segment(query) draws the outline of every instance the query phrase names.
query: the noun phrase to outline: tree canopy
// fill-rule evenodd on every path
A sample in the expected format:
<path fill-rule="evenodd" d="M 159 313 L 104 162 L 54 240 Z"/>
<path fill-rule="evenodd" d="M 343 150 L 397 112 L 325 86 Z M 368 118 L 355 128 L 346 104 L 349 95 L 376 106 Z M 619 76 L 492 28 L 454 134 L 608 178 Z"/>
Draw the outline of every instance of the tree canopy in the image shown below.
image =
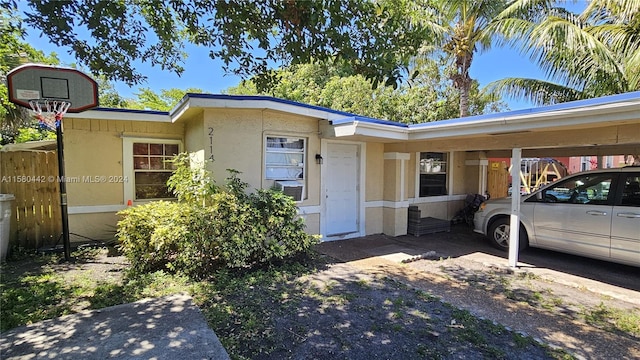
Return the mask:
<path fill-rule="evenodd" d="M 415 78 L 397 88 L 380 84 L 374 88 L 362 75 L 348 73 L 349 69 L 332 64 L 321 63 L 294 65 L 278 71 L 280 82 L 268 91 L 259 91 L 252 80 L 245 81 L 236 87 L 228 88 L 225 92 L 229 94 L 243 94 L 248 95 L 263 94 L 354 113 L 360 115 L 406 123 L 420 123 L 458 117 L 459 92 L 450 84 L 448 75 L 451 70 L 444 57 L 415 59 L 409 68 L 417 74 Z M 479 92 L 476 80 L 470 83 L 470 114 L 474 115 L 504 110 L 507 106 L 494 96 Z"/>
<path fill-rule="evenodd" d="M 9 102 L 6 75 L 11 69 L 28 62 L 37 62 L 46 64 L 57 65 L 59 61 L 55 53 L 46 55 L 41 51 L 37 50 L 22 40 L 25 32 L 18 26 L 20 19 L 7 9 L 0 8 L 0 137 L 0 145 L 12 142 L 17 138 L 24 140 L 35 139 L 49 136 L 35 126 L 32 126 L 33 120 L 25 109 L 17 106 Z M 25 129 L 21 135 L 19 127 L 31 127 L 31 130 Z M 31 138 L 29 134 L 40 134 Z"/>
<path fill-rule="evenodd" d="M 405 71 L 410 59 L 425 41 L 437 35 L 438 27 L 434 25 L 435 17 L 419 12 L 420 4 L 411 0 L 391 0 L 369 1 L 364 0 L 272 1 L 171 1 L 155 0 L 141 1 L 83 0 L 29 0 L 25 20 L 32 27 L 39 30 L 56 45 L 70 48 L 78 63 L 95 74 L 102 74 L 110 80 L 121 80 L 131 85 L 140 83 L 146 78 L 136 70 L 135 61 L 142 61 L 181 74 L 184 70 L 185 44 L 189 43 L 210 48 L 210 57 L 223 60 L 226 70 L 246 77 L 255 76 L 254 81 L 262 90 L 273 78 L 272 69 L 285 65 L 329 60 L 344 61 L 357 73 L 377 84 L 382 81 L 392 85 L 406 75 Z M 4 7 L 15 9 L 18 4 L 16 0 L 0 0 Z"/>

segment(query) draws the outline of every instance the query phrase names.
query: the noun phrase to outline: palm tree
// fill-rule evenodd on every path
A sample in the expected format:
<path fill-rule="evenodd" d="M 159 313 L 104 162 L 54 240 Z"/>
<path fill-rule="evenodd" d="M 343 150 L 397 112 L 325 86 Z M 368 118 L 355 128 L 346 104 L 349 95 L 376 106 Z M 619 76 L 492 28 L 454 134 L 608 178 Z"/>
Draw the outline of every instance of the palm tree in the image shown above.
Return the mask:
<path fill-rule="evenodd" d="M 542 105 L 640 90 L 640 16 L 640 0 L 592 0 L 581 13 L 573 13 L 546 0 L 518 0 L 505 10 L 491 26 L 492 30 L 504 34 L 505 42 L 520 48 L 522 53 L 527 55 L 543 69 L 549 81 L 519 78 L 507 78 L 489 84 L 486 90 L 499 92 L 507 96 L 525 98 L 537 105 Z"/>
<path fill-rule="evenodd" d="M 460 93 L 460 117 L 469 116 L 469 96 L 472 80 L 469 75 L 469 70 L 472 64 L 474 53 L 478 51 L 483 51 L 490 48 L 494 39 L 495 31 L 490 25 L 499 14 L 507 8 L 509 1 L 503 0 L 436 0 L 436 7 L 443 18 L 446 30 L 443 41 L 443 50 L 452 57 L 455 67 L 450 77 L 454 86 Z"/>

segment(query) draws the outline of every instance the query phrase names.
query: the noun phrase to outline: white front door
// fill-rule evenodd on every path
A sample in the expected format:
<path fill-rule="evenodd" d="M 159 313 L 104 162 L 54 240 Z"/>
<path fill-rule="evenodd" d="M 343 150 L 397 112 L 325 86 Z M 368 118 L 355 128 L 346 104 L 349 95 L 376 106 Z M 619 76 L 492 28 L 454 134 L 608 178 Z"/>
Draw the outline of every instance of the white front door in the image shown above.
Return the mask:
<path fill-rule="evenodd" d="M 343 144 L 327 143 L 327 150 L 325 181 L 325 212 L 326 236 L 336 236 L 359 232 L 359 145 L 351 144 Z"/>

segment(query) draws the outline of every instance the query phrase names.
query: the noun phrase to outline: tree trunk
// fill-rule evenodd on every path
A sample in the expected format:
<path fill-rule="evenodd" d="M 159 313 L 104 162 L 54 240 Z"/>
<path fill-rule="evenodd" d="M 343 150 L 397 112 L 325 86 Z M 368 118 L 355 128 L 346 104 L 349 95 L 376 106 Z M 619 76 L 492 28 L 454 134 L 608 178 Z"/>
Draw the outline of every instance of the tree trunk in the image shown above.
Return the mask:
<path fill-rule="evenodd" d="M 469 102 L 470 82 L 468 82 L 462 86 L 459 90 L 460 94 L 460 100 L 459 104 L 460 108 L 460 117 L 465 117 L 469 115 Z"/>

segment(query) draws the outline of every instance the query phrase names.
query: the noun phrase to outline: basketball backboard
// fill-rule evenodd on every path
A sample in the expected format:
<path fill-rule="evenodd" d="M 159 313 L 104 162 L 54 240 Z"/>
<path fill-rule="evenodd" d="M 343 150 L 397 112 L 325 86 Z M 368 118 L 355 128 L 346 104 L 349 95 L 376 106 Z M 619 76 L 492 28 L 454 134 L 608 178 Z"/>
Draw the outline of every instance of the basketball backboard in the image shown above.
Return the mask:
<path fill-rule="evenodd" d="M 99 103 L 98 96 L 98 86 L 95 80 L 76 69 L 57 67 L 39 64 L 25 64 L 10 71 L 7 75 L 7 83 L 9 94 L 9 101 L 26 108 L 30 108 L 29 100 L 39 99 L 60 100 L 72 103 L 66 112 L 77 113 L 97 107 Z"/>

